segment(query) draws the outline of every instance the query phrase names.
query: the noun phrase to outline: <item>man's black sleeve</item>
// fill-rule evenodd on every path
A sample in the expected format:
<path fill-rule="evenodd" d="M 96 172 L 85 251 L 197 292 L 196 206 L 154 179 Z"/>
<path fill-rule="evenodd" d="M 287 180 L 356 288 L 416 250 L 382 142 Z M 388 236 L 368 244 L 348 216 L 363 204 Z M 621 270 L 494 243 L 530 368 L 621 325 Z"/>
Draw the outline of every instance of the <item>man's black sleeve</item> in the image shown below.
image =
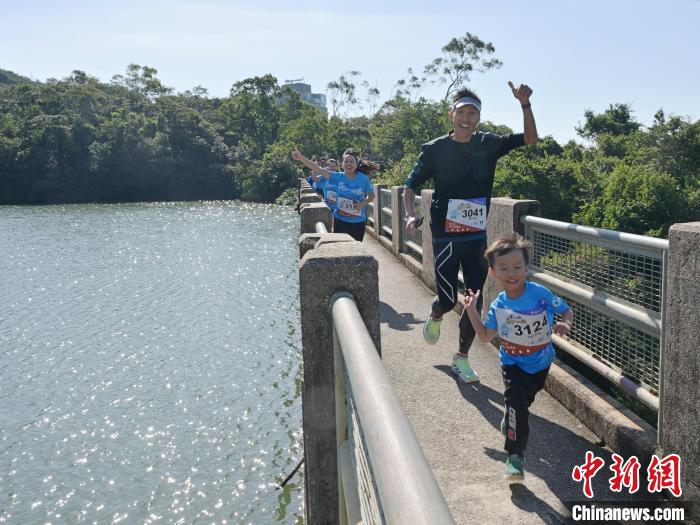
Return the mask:
<path fill-rule="evenodd" d="M 415 192 L 423 184 L 432 178 L 432 174 L 430 158 L 430 153 L 431 149 L 429 145 L 425 144 L 422 148 L 417 160 L 411 172 L 405 182 L 404 186 L 411 189 Z"/>
<path fill-rule="evenodd" d="M 501 143 L 497 151 L 497 157 L 499 158 L 505 155 L 514 149 L 525 145 L 523 133 L 518 133 L 516 134 L 509 134 L 502 137 Z"/>

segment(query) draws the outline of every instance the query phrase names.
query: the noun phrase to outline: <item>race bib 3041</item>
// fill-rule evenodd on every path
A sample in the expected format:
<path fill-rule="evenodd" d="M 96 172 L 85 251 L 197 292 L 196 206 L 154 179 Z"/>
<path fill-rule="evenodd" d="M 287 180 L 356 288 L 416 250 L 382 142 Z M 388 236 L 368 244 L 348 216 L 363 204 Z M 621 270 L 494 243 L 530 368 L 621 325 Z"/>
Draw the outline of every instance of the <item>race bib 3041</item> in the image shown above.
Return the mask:
<path fill-rule="evenodd" d="M 448 203 L 448 207 L 445 224 L 445 231 L 449 233 L 474 232 L 481 232 L 486 230 L 487 224 L 487 197 L 467 199 L 450 199 Z"/>

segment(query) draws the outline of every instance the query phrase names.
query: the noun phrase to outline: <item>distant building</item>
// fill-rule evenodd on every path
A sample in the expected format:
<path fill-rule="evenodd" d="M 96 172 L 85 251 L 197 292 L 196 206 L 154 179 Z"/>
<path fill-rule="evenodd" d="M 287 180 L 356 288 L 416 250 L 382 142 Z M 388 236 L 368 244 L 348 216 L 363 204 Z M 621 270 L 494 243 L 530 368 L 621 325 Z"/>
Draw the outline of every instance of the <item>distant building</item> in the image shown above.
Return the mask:
<path fill-rule="evenodd" d="M 311 93 L 311 85 L 296 81 L 288 81 L 284 84 L 299 94 L 301 99 L 306 102 L 309 103 L 325 113 L 327 113 L 326 100 L 326 94 Z"/>

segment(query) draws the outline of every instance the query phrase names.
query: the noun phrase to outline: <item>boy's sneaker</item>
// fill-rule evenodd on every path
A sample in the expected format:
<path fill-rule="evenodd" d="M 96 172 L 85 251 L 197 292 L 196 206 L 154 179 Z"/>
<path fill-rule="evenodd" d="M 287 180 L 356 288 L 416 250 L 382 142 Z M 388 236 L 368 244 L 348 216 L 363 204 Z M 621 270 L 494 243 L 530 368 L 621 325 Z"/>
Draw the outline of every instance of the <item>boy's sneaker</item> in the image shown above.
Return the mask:
<path fill-rule="evenodd" d="M 428 312 L 426 321 L 423 327 L 423 337 L 426 343 L 430 345 L 436 344 L 439 338 L 440 334 L 440 327 L 442 319 L 438 320 L 432 319 L 432 304 Z"/>
<path fill-rule="evenodd" d="M 455 354 L 451 369 L 453 373 L 457 376 L 459 380 L 465 383 L 473 383 L 479 381 L 478 375 L 476 373 L 470 366 L 468 358 L 459 354 Z"/>
<path fill-rule="evenodd" d="M 524 460 L 522 454 L 509 454 L 506 460 L 504 473 L 506 479 L 513 480 L 522 480 L 524 477 Z"/>

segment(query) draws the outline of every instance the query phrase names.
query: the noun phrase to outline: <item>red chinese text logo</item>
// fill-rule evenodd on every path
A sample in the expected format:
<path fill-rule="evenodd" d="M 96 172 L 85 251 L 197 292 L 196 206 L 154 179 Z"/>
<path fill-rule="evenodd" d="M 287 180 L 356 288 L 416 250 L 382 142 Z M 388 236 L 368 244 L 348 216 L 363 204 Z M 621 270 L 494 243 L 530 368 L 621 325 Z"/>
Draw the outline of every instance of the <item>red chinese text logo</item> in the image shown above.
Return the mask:
<path fill-rule="evenodd" d="M 660 492 L 666 488 L 675 496 L 679 497 L 682 492 L 680 481 L 680 466 L 681 462 L 679 454 L 671 454 L 663 458 L 653 455 L 647 470 L 648 492 Z M 639 474 L 641 465 L 637 457 L 633 456 L 626 461 L 618 454 L 612 453 L 613 464 L 609 467 L 613 474 L 609 479 L 610 490 L 614 492 L 621 492 L 624 486 L 631 495 L 635 493 L 640 489 Z M 572 480 L 579 482 L 584 481 L 583 492 L 587 498 L 593 498 L 592 479 L 605 464 L 604 459 L 596 456 L 590 451 L 586 451 L 585 464 L 575 466 L 572 472 Z"/>

